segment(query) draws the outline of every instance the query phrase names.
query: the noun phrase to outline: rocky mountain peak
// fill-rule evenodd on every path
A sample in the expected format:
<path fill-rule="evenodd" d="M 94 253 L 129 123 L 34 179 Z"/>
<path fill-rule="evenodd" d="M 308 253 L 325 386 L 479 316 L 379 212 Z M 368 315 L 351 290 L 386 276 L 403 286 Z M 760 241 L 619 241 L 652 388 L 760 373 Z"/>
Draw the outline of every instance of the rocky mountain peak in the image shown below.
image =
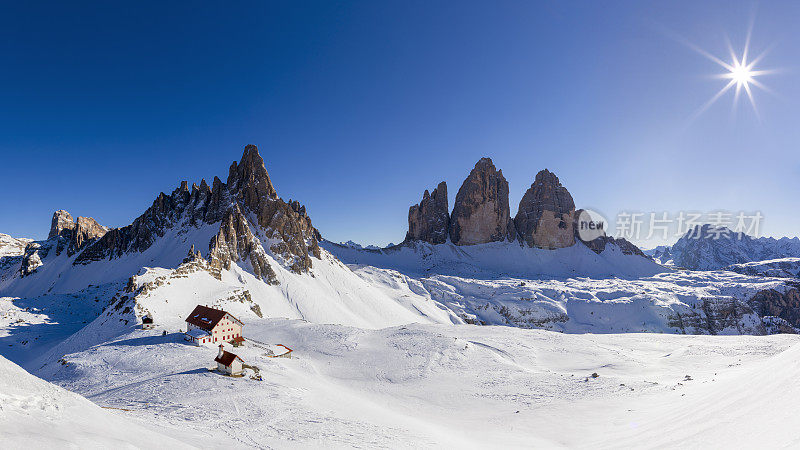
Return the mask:
<path fill-rule="evenodd" d="M 447 241 L 450 218 L 449 214 L 447 192 L 447 187 L 445 182 L 441 182 L 431 193 L 425 189 L 422 200 L 418 205 L 412 205 L 409 210 L 408 220 L 409 228 L 407 233 L 406 240 L 424 241 L 433 244 L 440 244 Z"/>
<path fill-rule="evenodd" d="M 319 233 L 312 225 L 304 206 L 296 201 L 285 202 L 278 197 L 256 146 L 247 145 L 240 161 L 231 163 L 226 184 L 215 176 L 210 188 L 204 179 L 190 190 L 188 181 L 183 181 L 170 195 L 160 193 L 151 207 L 126 227 L 111 230 L 96 243 L 87 248 L 76 259 L 74 264 L 86 264 L 99 259 L 121 257 L 127 253 L 145 251 L 173 227 L 198 227 L 204 224 L 220 224 L 220 231 L 212 242 L 194 243 L 201 249 L 207 246 L 210 259 L 218 261 L 222 267 L 229 267 L 232 262 L 243 262 L 255 275 L 275 283 L 274 272 L 268 263 L 266 249 L 280 262 L 296 273 L 307 272 L 312 266 L 311 257 L 320 258 Z"/>
<path fill-rule="evenodd" d="M 75 223 L 70 213 L 64 210 L 56 210 L 52 217 L 50 231 L 48 235 L 48 239 L 61 235 L 65 230 L 72 231 L 75 227 Z"/>
<path fill-rule="evenodd" d="M 575 243 L 573 228 L 573 221 L 575 209 L 573 198 L 554 173 L 544 169 L 536 175 L 534 182 L 526 192 L 520 202 L 518 212 L 514 220 L 515 226 L 521 240 L 531 247 L 535 247 L 551 249 L 569 247 Z"/>
<path fill-rule="evenodd" d="M 277 193 L 272 183 L 264 164 L 264 162 L 255 145 L 247 145 L 245 149 L 240 163 L 233 162 L 230 167 L 228 179 L 226 184 L 232 193 L 236 193 L 238 198 L 243 200 L 244 204 L 253 211 L 257 211 L 261 205 L 262 199 L 269 199 L 274 200 L 278 198 Z"/>
<path fill-rule="evenodd" d="M 513 239 L 517 236 L 510 218 L 510 213 L 508 197 L 509 189 L 508 184 L 501 171 L 496 169 L 490 158 L 481 158 L 477 163 L 463 183 L 456 196 L 454 208 L 450 218 L 450 227 L 449 232 L 451 241 L 457 245 L 469 245 Z"/>
<path fill-rule="evenodd" d="M 42 265 L 44 260 L 51 252 L 59 256 L 65 249 L 69 257 L 80 251 L 106 234 L 109 229 L 99 224 L 94 218 L 79 216 L 76 221 L 72 218 L 71 214 L 64 210 L 58 210 L 52 216 L 50 232 L 46 241 L 35 241 L 27 244 L 24 251 L 19 272 L 24 276 L 29 275 Z"/>

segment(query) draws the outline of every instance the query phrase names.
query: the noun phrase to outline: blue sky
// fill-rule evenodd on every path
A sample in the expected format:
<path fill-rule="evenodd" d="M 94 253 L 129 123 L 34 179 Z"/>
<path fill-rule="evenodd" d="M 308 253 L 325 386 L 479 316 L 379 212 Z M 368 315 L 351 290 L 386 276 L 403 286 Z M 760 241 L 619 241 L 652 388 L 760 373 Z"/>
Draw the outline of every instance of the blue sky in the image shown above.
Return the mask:
<path fill-rule="evenodd" d="M 545 167 L 556 173 L 581 207 L 590 207 L 612 218 L 619 211 L 762 211 L 765 235 L 797 235 L 800 170 L 797 63 L 800 59 L 799 3 L 793 2 L 491 2 L 361 2 L 144 3 L 62 2 L 6 5 L 0 19 L 0 149 L 3 192 L 0 196 L 0 233 L 45 238 L 53 210 L 62 208 L 110 226 L 123 226 L 143 212 L 161 191 L 170 192 L 183 180 L 223 178 L 246 144 L 258 144 L 279 195 L 306 203 L 314 224 L 329 240 L 384 244 L 403 240 L 409 206 L 440 181 L 448 182 L 451 205 L 460 184 L 479 157 L 490 156 L 509 180 L 512 215 L 536 173 Z M 693 121 L 692 114 L 725 84 L 709 76 L 724 70 L 675 39 L 681 37 L 728 61 L 725 34 L 740 53 L 750 18 L 755 17 L 751 49 L 755 54 L 774 44 L 759 66 L 782 71 L 760 78 L 776 95 L 755 91 L 760 120 L 743 97 L 734 118 L 731 92 Z"/>

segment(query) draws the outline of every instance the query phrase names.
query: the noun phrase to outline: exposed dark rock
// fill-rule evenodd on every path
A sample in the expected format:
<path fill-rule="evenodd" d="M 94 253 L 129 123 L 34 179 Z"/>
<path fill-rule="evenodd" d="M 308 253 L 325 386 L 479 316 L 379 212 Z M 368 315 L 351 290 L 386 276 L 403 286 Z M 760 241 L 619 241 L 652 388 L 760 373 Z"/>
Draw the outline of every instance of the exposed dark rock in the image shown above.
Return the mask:
<path fill-rule="evenodd" d="M 781 292 L 773 289 L 763 290 L 755 294 L 748 302 L 760 317 L 769 316 L 779 317 L 784 320 L 794 327 L 800 328 L 800 291 L 796 288 L 791 288 L 785 292 Z"/>
<path fill-rule="evenodd" d="M 87 263 L 96 260 L 120 257 L 129 252 L 143 252 L 171 228 L 178 226 L 210 224 L 221 222 L 221 231 L 217 236 L 219 245 L 230 249 L 231 241 L 240 243 L 238 233 L 247 231 L 242 239 L 251 243 L 250 236 L 261 234 L 274 241 L 269 248 L 273 255 L 297 273 L 306 272 L 313 266 L 310 256 L 321 257 L 318 242 L 320 238 L 318 231 L 313 227 L 304 207 L 295 201 L 285 202 L 278 197 L 256 146 L 249 145 L 245 148 L 241 161 L 230 166 L 227 184 L 215 177 L 210 188 L 204 180 L 190 189 L 185 181 L 169 195 L 161 193 L 147 210 L 130 225 L 117 229 L 112 229 L 94 244 L 85 249 L 76 259 L 75 264 Z M 253 271 L 260 270 L 260 276 L 269 278 L 266 267 L 257 260 L 253 265 Z M 239 258 L 247 259 L 252 253 L 245 244 L 246 257 L 237 253 Z M 222 251 L 211 245 L 209 252 Z M 256 226 L 261 229 L 255 232 L 249 228 Z M 231 255 L 231 261 L 239 261 Z"/>
<path fill-rule="evenodd" d="M 59 210 L 53 213 L 50 231 L 48 237 L 50 239 L 56 236 L 60 236 L 65 232 L 71 232 L 75 227 L 75 223 L 72 216 L 66 210 Z"/>
<path fill-rule="evenodd" d="M 693 334 L 708 334 L 715 335 L 726 330 L 735 330 L 739 334 L 763 335 L 767 333 L 765 327 L 751 307 L 741 301 L 731 298 L 705 298 L 701 303 L 692 307 L 690 311 L 682 313 L 676 312 L 669 317 L 668 325 L 675 328 L 684 333 Z"/>
<path fill-rule="evenodd" d="M 434 244 L 441 244 L 447 241 L 450 218 L 448 211 L 447 186 L 445 182 L 441 182 L 430 194 L 428 190 L 425 190 L 422 200 L 418 205 L 410 206 L 408 218 L 409 229 L 405 240 L 425 241 Z"/>
<path fill-rule="evenodd" d="M 65 210 L 58 210 L 53 215 L 51 222 L 51 228 L 47 240 L 43 241 L 30 242 L 23 253 L 19 270 L 22 276 L 29 275 L 44 264 L 43 260 L 52 252 L 56 255 L 60 255 L 65 249 L 70 257 L 89 244 L 100 238 L 107 232 L 107 228 L 103 227 L 92 218 L 88 217 L 78 217 L 77 222 L 73 220 L 72 216 Z"/>
<path fill-rule="evenodd" d="M 102 226 L 94 219 L 90 217 L 80 217 L 79 215 L 73 231 L 71 240 L 68 247 L 68 255 L 72 255 L 79 251 L 85 245 L 94 240 L 102 237 L 108 230 L 106 227 Z"/>
<path fill-rule="evenodd" d="M 457 245 L 471 245 L 499 241 L 512 240 L 516 238 L 516 233 L 511 222 L 508 198 L 509 189 L 508 184 L 501 171 L 496 169 L 490 158 L 482 158 L 476 164 L 460 188 L 456 196 L 454 207 L 450 220 L 450 227 L 449 232 L 451 241 Z"/>
<path fill-rule="evenodd" d="M 619 247 L 623 254 L 630 255 L 635 255 L 639 256 L 650 259 L 644 252 L 635 245 L 624 238 L 617 238 L 619 239 L 610 238 L 610 242 L 614 243 Z"/>
<path fill-rule="evenodd" d="M 42 258 L 47 256 L 50 246 L 48 245 L 43 246 L 41 242 L 31 242 L 26 247 L 22 259 L 20 269 L 20 273 L 23 277 L 29 275 L 38 269 L 42 264 Z M 46 243 L 49 241 L 43 241 Z"/>
<path fill-rule="evenodd" d="M 277 278 L 274 270 L 270 267 L 261 243 L 253 234 L 246 218 L 237 204 L 226 213 L 217 235 L 213 237 L 209 245 L 209 258 L 212 268 L 219 267 L 229 270 L 232 262 L 244 261 L 249 263 L 255 276 L 264 280 L 269 284 L 277 284 Z"/>
<path fill-rule="evenodd" d="M 515 227 L 520 239 L 530 247 L 553 249 L 572 246 L 575 242 L 573 229 L 573 218 L 575 210 L 575 205 L 571 195 L 561 184 L 557 176 L 545 168 L 537 174 L 534 182 L 521 199 L 517 215 L 514 220 Z"/>

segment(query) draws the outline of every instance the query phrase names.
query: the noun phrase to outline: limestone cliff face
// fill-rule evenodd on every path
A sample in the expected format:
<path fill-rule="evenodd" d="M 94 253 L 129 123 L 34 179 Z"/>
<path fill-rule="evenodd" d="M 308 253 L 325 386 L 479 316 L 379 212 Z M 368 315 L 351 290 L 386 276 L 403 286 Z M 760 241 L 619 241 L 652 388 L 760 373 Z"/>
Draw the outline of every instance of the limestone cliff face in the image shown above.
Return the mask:
<path fill-rule="evenodd" d="M 422 241 L 434 244 L 441 244 L 447 241 L 450 220 L 447 195 L 447 187 L 445 182 L 441 182 L 430 194 L 428 190 L 425 190 L 422 200 L 418 205 L 412 205 L 409 210 L 408 221 L 409 228 L 406 237 L 406 241 Z"/>
<path fill-rule="evenodd" d="M 755 294 L 748 302 L 749 306 L 753 308 L 760 317 L 766 316 L 777 317 L 784 320 L 795 329 L 800 329 L 800 291 L 794 287 L 782 292 L 773 289 L 763 290 Z"/>
<path fill-rule="evenodd" d="M 537 174 L 534 182 L 526 192 L 520 202 L 518 211 L 514 221 L 515 226 L 521 240 L 531 247 L 554 249 L 572 246 L 575 242 L 573 227 L 573 218 L 575 210 L 575 205 L 571 195 L 561 184 L 557 176 L 546 169 Z"/>
<path fill-rule="evenodd" d="M 70 213 L 64 210 L 59 210 L 54 213 L 51 222 L 51 226 L 48 239 L 71 232 L 75 227 L 75 223 Z"/>
<path fill-rule="evenodd" d="M 228 210 L 223 220 L 218 233 L 212 239 L 209 245 L 209 261 L 212 268 L 219 268 L 230 269 L 232 262 L 244 262 L 249 264 L 254 275 L 270 284 L 277 284 L 276 274 L 269 264 L 260 241 L 252 232 L 247 220 L 238 204 Z"/>
<path fill-rule="evenodd" d="M 79 216 L 75 225 L 72 238 L 67 250 L 69 255 L 75 254 L 77 252 L 87 244 L 94 240 L 102 237 L 108 230 L 107 228 L 101 225 L 94 219 L 90 217 L 81 217 Z"/>
<path fill-rule="evenodd" d="M 145 251 L 171 228 L 220 223 L 220 231 L 207 249 L 211 257 L 223 258 L 227 261 L 248 261 L 257 276 L 269 280 L 274 279 L 274 272 L 266 261 L 254 248 L 262 242 L 258 237 L 269 239 L 269 250 L 275 258 L 297 273 L 307 272 L 312 266 L 312 257 L 320 258 L 319 233 L 312 225 L 304 207 L 295 201 L 286 202 L 278 197 L 256 146 L 247 145 L 240 161 L 231 164 L 226 184 L 215 176 L 211 186 L 203 179 L 199 186 L 194 183 L 190 189 L 186 180 L 169 195 L 161 193 L 147 210 L 130 225 L 109 231 L 96 242 L 85 249 L 76 259 L 76 265 L 97 260 L 121 257 L 126 253 Z"/>
<path fill-rule="evenodd" d="M 78 217 L 75 222 L 70 213 L 64 210 L 58 210 L 53 215 L 51 222 L 51 228 L 48 236 L 48 240 L 54 243 L 56 254 L 60 254 L 65 248 L 70 256 L 76 253 L 86 244 L 94 240 L 103 236 L 109 229 L 101 225 L 94 219 L 90 217 Z"/>
<path fill-rule="evenodd" d="M 497 170 L 490 158 L 482 158 L 476 164 L 457 193 L 453 211 L 451 215 L 449 232 L 451 241 L 457 245 L 470 245 L 515 239 L 516 235 L 513 223 L 510 219 L 510 213 L 508 197 L 509 190 L 508 183 L 504 177 L 501 170 Z"/>
<path fill-rule="evenodd" d="M 31 274 L 44 264 L 43 259 L 51 254 L 59 255 L 66 250 L 69 257 L 73 255 L 103 236 L 109 229 L 99 224 L 95 219 L 87 217 L 78 217 L 76 222 L 70 214 L 64 210 L 58 210 L 52 215 L 51 226 L 47 241 L 36 241 L 28 243 L 23 253 L 19 272 L 23 277 Z"/>

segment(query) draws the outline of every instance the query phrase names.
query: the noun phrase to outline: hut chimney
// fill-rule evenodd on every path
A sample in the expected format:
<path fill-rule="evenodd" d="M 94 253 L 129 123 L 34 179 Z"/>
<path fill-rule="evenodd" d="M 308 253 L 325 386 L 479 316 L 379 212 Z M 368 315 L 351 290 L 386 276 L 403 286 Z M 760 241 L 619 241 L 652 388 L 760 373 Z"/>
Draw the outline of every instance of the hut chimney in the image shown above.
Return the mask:
<path fill-rule="evenodd" d="M 220 358 L 222 357 L 224 352 L 224 348 L 223 344 L 220 344 L 219 346 L 219 350 L 218 357 Z"/>

